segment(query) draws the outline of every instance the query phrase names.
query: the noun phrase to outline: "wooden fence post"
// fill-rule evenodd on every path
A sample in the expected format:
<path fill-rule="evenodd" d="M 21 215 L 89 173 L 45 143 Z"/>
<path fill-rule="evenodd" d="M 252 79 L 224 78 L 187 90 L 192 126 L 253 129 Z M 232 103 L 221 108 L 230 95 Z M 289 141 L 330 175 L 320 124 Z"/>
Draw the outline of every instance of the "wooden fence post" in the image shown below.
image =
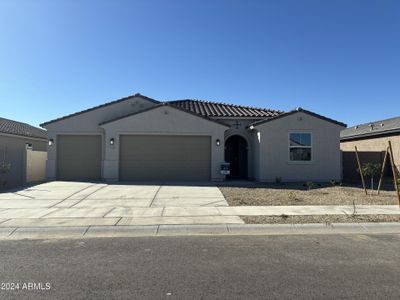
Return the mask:
<path fill-rule="evenodd" d="M 387 147 L 385 154 L 381 170 L 379 182 L 378 187 L 377 194 L 379 195 L 382 183 L 384 172 L 386 164 L 388 153 L 389 149 Z"/>
<path fill-rule="evenodd" d="M 396 166 L 394 162 L 393 150 L 392 149 L 391 141 L 390 140 L 388 141 L 390 154 L 391 162 L 391 163 L 393 175 L 394 184 L 398 199 L 398 200 L 400 206 L 400 193 L 398 185 L 397 177 Z"/>
<path fill-rule="evenodd" d="M 367 190 L 365 184 L 363 172 L 362 170 L 360 161 L 358 153 L 357 146 L 355 146 L 355 149 L 357 161 L 359 169 L 359 171 L 361 178 L 362 184 L 366 195 L 368 195 Z"/>

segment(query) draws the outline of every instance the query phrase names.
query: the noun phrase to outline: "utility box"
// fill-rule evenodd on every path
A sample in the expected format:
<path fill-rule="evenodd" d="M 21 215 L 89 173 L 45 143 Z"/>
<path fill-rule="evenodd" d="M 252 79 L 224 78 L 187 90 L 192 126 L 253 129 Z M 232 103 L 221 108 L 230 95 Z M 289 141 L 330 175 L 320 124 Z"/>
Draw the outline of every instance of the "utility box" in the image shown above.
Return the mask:
<path fill-rule="evenodd" d="M 230 175 L 230 163 L 223 162 L 222 164 L 221 162 L 220 173 L 223 175 Z"/>

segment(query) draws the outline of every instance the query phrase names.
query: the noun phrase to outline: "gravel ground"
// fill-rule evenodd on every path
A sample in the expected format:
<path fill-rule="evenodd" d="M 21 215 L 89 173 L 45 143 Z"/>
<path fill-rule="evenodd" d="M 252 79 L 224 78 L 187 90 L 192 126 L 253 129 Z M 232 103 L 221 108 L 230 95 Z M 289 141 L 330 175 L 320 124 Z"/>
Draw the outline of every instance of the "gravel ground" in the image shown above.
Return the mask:
<path fill-rule="evenodd" d="M 233 187 L 223 186 L 219 187 L 230 206 L 247 206 L 301 205 L 352 205 L 353 201 L 358 205 L 394 205 L 398 204 L 397 196 L 395 191 L 385 190 L 381 191 L 380 195 L 376 195 L 376 190 L 372 196 L 370 190 L 368 191 L 369 195 L 365 195 L 364 190 L 357 186 L 333 186 L 330 184 L 320 184 L 320 187 L 316 184 L 313 188 L 309 190 L 301 184 L 266 184 L 262 185 L 256 185 L 248 187 Z"/>
<path fill-rule="evenodd" d="M 313 215 L 303 216 L 289 216 L 284 215 L 280 216 L 240 216 L 244 220 L 246 224 L 284 224 L 325 223 L 329 224 L 332 223 L 349 223 L 372 222 L 400 222 L 400 215 L 334 215 L 325 215 L 317 216 Z"/>

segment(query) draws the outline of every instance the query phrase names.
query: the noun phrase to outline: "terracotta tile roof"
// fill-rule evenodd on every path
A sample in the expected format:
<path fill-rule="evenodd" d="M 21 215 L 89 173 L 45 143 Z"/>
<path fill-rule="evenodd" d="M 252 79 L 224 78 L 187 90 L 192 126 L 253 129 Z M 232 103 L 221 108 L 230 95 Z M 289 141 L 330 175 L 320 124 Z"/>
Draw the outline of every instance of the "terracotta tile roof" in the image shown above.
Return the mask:
<path fill-rule="evenodd" d="M 400 117 L 395 117 L 393 118 L 387 119 L 379 121 L 369 122 L 371 123 L 362 124 L 347 128 L 341 131 L 341 140 L 347 140 L 365 138 L 369 137 L 387 135 L 400 134 Z"/>
<path fill-rule="evenodd" d="M 261 108 L 260 108 L 231 104 L 201 100 L 186 99 L 182 100 L 169 101 L 168 103 L 179 108 L 198 114 L 202 116 L 215 118 L 222 117 L 234 117 L 267 118 L 274 117 L 284 112 L 281 111 Z"/>
<path fill-rule="evenodd" d="M 134 112 L 129 113 L 100 123 L 99 126 L 100 126 L 120 120 L 128 117 L 146 112 L 160 107 L 171 107 L 174 109 L 188 113 L 193 115 L 199 118 L 205 119 L 209 121 L 213 122 L 226 127 L 230 127 L 229 126 L 218 121 L 195 113 L 170 104 L 169 102 L 163 102 L 153 106 L 152 106 L 146 109 Z"/>
<path fill-rule="evenodd" d="M 28 124 L 7 119 L 3 118 L 0 118 L 0 133 L 29 137 L 43 139 L 47 139 L 47 133 L 45 130 L 38 128 L 32 126 Z"/>
<path fill-rule="evenodd" d="M 186 99 L 182 100 L 166 101 L 158 101 L 143 95 L 136 93 L 136 94 L 116 100 L 81 111 L 39 124 L 42 128 L 48 124 L 60 121 L 72 117 L 88 112 L 124 101 L 128 100 L 134 97 L 140 97 L 148 100 L 156 104 L 165 103 L 180 109 L 185 110 L 203 117 L 213 118 L 226 117 L 259 118 L 261 119 L 273 117 L 283 113 L 282 111 L 246 106 L 201 100 Z"/>

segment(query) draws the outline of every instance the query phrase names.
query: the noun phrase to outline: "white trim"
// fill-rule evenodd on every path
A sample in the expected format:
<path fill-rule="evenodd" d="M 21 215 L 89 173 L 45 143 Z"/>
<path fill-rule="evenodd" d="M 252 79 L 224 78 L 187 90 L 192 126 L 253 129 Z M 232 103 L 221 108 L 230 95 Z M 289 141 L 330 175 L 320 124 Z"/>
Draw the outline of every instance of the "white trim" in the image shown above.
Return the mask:
<path fill-rule="evenodd" d="M 288 164 L 302 164 L 300 165 L 309 164 L 313 164 L 314 162 L 314 151 L 313 134 L 311 130 L 289 130 L 288 133 L 288 145 L 287 149 L 288 153 Z M 293 148 L 304 148 L 311 149 L 311 160 L 307 161 L 297 160 L 291 160 L 290 157 L 290 149 Z M 290 134 L 310 134 L 310 139 L 311 145 L 309 146 L 290 146 Z"/>

